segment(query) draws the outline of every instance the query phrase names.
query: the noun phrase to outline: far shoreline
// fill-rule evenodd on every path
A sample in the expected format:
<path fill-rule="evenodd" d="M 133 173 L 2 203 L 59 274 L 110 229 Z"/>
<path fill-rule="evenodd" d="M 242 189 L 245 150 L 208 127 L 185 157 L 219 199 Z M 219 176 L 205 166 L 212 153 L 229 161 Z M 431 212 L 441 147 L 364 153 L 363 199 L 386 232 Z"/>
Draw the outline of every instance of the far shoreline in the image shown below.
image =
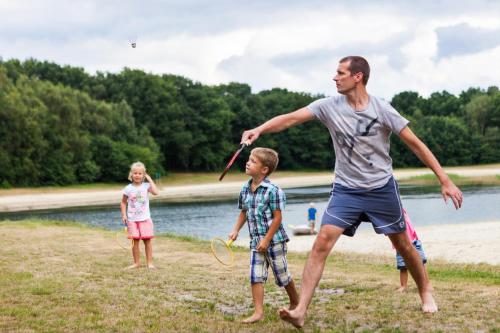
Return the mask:
<path fill-rule="evenodd" d="M 81 207 L 94 207 L 118 205 L 121 199 L 121 188 L 104 189 L 73 189 L 50 191 L 29 191 L 20 193 L 4 191 L 0 197 L 0 213 L 5 213 L 48 210 L 55 209 Z M 242 174 L 227 177 L 229 181 L 218 182 L 212 181 L 207 183 L 165 186 L 160 183 L 160 195 L 150 197 L 152 202 L 174 203 L 208 201 L 236 199 L 246 175 Z M 316 173 L 292 172 L 279 172 L 271 179 L 283 189 L 304 187 L 325 186 L 332 184 L 334 177 L 333 173 L 320 172 Z M 455 167 L 445 168 L 446 172 L 454 177 L 467 177 L 486 185 L 490 182 L 496 183 L 500 178 L 500 164 L 492 164 L 467 167 Z M 411 169 L 394 169 L 394 176 L 400 183 L 433 184 L 432 170 L 426 168 L 415 168 Z"/>

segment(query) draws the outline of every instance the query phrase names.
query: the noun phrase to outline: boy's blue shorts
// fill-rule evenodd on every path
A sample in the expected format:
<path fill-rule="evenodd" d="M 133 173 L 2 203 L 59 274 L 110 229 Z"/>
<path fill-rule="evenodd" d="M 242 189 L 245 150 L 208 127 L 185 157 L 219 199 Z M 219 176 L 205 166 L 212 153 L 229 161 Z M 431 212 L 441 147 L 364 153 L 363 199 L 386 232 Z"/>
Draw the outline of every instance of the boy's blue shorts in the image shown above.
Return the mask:
<path fill-rule="evenodd" d="M 419 255 L 422 260 L 423 264 L 426 264 L 427 260 L 426 256 L 423 249 L 422 242 L 419 240 L 414 240 L 412 244 L 413 244 Z M 397 268 L 398 270 L 405 269 L 406 267 L 403 257 L 397 252 L 396 255 Z"/>
<path fill-rule="evenodd" d="M 403 214 L 398 185 L 395 179 L 392 176 L 385 185 L 379 188 L 373 189 L 352 189 L 338 184 L 334 184 L 331 197 L 322 219 L 322 225 L 334 225 L 345 230 L 342 233 L 348 236 L 353 236 L 362 221 L 366 221 L 371 222 L 376 233 L 383 234 L 389 234 L 402 232 L 406 230 L 406 226 Z"/>

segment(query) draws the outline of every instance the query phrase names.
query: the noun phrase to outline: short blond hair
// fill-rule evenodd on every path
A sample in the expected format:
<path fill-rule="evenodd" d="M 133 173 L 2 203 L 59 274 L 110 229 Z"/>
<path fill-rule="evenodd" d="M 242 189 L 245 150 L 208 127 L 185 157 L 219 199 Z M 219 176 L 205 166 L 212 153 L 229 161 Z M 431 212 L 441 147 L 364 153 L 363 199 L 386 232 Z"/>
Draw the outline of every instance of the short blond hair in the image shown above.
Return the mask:
<path fill-rule="evenodd" d="M 134 162 L 130 167 L 129 175 L 128 176 L 128 180 L 131 181 L 132 181 L 132 178 L 133 170 L 138 169 L 143 169 L 145 175 L 146 172 L 146 168 L 144 164 L 142 162 L 138 161 L 136 162 Z M 144 181 L 144 178 L 143 179 Z"/>
<path fill-rule="evenodd" d="M 275 171 L 278 165 L 279 161 L 278 153 L 275 150 L 268 148 L 257 147 L 257 148 L 252 149 L 251 154 L 252 155 L 256 157 L 266 168 L 267 166 L 269 170 L 267 174 L 268 175 Z"/>

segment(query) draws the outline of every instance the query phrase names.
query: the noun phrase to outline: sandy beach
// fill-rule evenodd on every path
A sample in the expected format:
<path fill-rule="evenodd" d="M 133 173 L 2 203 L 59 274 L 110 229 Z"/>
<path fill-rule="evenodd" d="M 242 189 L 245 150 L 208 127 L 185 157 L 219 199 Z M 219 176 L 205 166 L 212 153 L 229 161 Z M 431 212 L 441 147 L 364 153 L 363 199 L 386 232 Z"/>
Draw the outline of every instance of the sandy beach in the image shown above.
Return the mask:
<path fill-rule="evenodd" d="M 424 250 L 430 262 L 434 260 L 442 260 L 459 263 L 485 263 L 495 265 L 500 265 L 500 220 L 496 221 L 474 223 L 468 224 L 452 224 L 418 227 L 417 232 L 423 243 Z M 372 229 L 357 231 L 354 237 L 342 236 L 335 246 L 333 252 L 350 252 L 379 255 L 394 257 L 395 253 L 388 238 L 383 235 L 378 235 Z M 292 236 L 288 246 L 289 251 L 306 252 L 310 251 L 316 236 Z M 248 239 L 237 240 L 237 245 L 248 246 Z"/>

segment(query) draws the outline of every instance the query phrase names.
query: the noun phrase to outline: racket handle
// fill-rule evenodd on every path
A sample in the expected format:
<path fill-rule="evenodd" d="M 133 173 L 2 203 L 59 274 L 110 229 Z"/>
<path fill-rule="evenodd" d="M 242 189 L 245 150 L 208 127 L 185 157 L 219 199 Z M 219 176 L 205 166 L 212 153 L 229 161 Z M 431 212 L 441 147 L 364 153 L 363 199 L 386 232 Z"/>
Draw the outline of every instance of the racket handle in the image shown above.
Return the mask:
<path fill-rule="evenodd" d="M 239 148 L 238 146 L 238 151 L 237 151 L 239 155 L 239 151 L 240 152 L 249 145 L 246 144 L 246 142 L 244 143 L 240 143 Z"/>
<path fill-rule="evenodd" d="M 227 247 L 228 246 L 229 247 L 233 244 L 234 240 L 230 239 L 226 242 Z"/>

